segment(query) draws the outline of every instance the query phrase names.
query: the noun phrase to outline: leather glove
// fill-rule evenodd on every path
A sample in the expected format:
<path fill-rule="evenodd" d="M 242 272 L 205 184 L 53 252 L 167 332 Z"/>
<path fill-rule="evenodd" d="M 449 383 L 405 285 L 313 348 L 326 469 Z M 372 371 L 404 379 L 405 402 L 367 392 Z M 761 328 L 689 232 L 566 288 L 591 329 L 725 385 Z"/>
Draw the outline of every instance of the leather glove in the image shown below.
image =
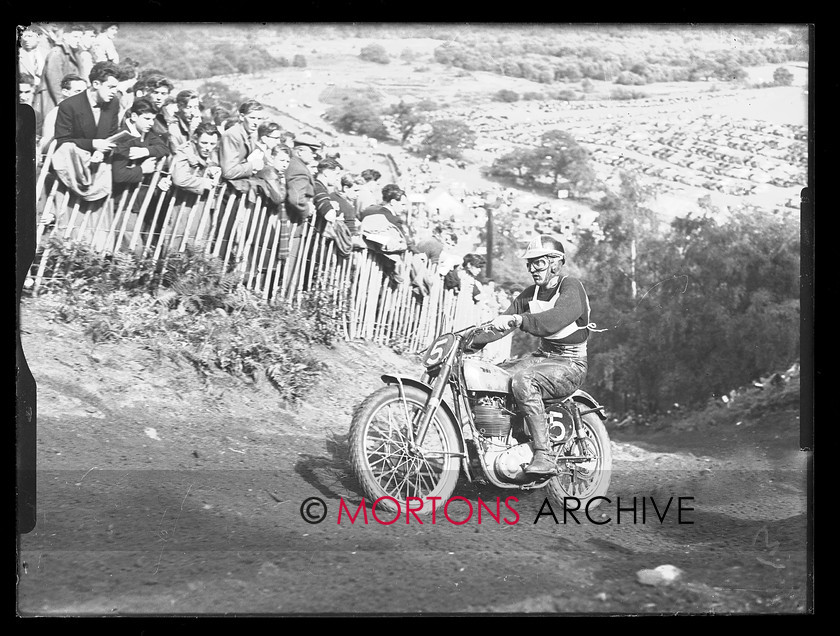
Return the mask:
<path fill-rule="evenodd" d="M 518 326 L 517 317 L 516 315 L 503 315 L 498 316 L 491 321 L 491 327 L 495 330 L 501 332 L 506 331 L 512 327 Z"/>

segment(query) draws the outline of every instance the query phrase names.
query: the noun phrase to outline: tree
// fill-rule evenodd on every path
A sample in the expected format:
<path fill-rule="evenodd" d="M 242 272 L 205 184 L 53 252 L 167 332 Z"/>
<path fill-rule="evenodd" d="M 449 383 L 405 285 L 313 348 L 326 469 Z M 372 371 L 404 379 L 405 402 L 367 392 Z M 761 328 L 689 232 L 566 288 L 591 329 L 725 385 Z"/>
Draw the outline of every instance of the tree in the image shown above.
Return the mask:
<path fill-rule="evenodd" d="M 788 86 L 792 85 L 794 79 L 793 75 L 787 68 L 783 67 L 779 67 L 774 71 L 773 78 L 774 83 L 778 86 Z"/>
<path fill-rule="evenodd" d="M 438 107 L 433 101 L 425 99 L 413 104 L 408 104 L 403 101 L 391 106 L 386 113 L 394 117 L 400 132 L 400 142 L 403 146 L 408 139 L 420 124 L 425 123 L 428 119 L 428 113 Z"/>
<path fill-rule="evenodd" d="M 597 229 L 583 229 L 579 234 L 575 262 L 582 269 L 592 305 L 592 320 L 609 329 L 591 342 L 589 382 L 593 391 L 613 406 L 638 408 L 663 407 L 674 402 L 701 404 L 712 394 L 720 395 L 775 369 L 785 368 L 799 356 L 799 221 L 794 213 L 773 214 L 753 209 L 731 210 L 727 221 L 718 223 L 707 205 L 699 201 L 700 213 L 677 218 L 663 231 L 644 204 L 651 193 L 640 187 L 632 177 L 624 174 L 619 192 L 607 195 L 598 207 Z M 637 291 L 634 297 L 630 283 L 635 276 Z"/>
<path fill-rule="evenodd" d="M 510 152 L 496 158 L 490 168 L 489 173 L 495 176 L 507 176 L 524 178 L 535 170 L 539 169 L 541 153 L 536 153 L 534 149 L 526 149 L 518 148 Z"/>
<path fill-rule="evenodd" d="M 381 44 L 373 43 L 362 48 L 359 55 L 360 59 L 381 64 L 390 64 L 390 58 L 385 48 Z"/>
<path fill-rule="evenodd" d="M 589 162 L 589 153 L 577 143 L 571 134 L 558 130 L 552 130 L 541 135 L 539 149 L 543 154 L 541 165 L 541 173 L 552 179 L 552 186 L 555 190 L 561 177 L 569 181 L 574 192 L 586 191 L 594 182 L 595 176 Z"/>
<path fill-rule="evenodd" d="M 219 106 L 223 107 L 231 111 L 236 111 L 237 107 L 246 99 L 244 95 L 234 88 L 232 88 L 222 81 L 208 81 L 200 85 L 197 90 L 201 98 L 201 103 L 204 108 L 209 109 Z"/>
<path fill-rule="evenodd" d="M 463 150 L 473 148 L 475 144 L 476 135 L 466 123 L 458 119 L 441 119 L 431 123 L 431 131 L 422 141 L 419 148 L 420 152 L 436 158 L 442 157 L 456 159 L 462 158 Z"/>
<path fill-rule="evenodd" d="M 389 138 L 388 132 L 382 120 L 380 109 L 378 105 L 364 98 L 353 98 L 329 109 L 326 114 L 326 118 L 339 130 L 346 133 L 365 135 L 381 140 L 385 140 Z"/>

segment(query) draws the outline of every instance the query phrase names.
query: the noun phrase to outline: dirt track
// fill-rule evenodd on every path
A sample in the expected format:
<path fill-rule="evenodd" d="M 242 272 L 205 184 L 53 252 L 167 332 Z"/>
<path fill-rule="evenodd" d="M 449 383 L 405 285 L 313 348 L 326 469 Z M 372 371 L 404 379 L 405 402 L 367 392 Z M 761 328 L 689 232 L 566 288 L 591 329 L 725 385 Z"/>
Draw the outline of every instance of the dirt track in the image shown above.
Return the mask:
<path fill-rule="evenodd" d="M 518 521 L 510 525 L 487 516 L 458 525 L 438 517 L 436 524 L 399 520 L 391 525 L 336 522 L 341 498 L 355 509 L 362 494 L 349 470 L 347 436 L 352 407 L 378 385 L 380 372 L 416 373 L 415 366 L 386 349 L 354 342 L 325 353 L 330 366 L 308 403 L 295 410 L 282 410 L 268 387 L 249 387 L 222 377 L 203 388 L 191 368 L 178 366 L 132 344 L 91 346 L 76 327 L 50 322 L 43 301 L 27 301 L 21 310 L 23 348 L 38 385 L 38 526 L 20 539 L 18 611 L 27 615 L 144 614 L 563 612 L 592 613 L 802 612 L 806 606 L 806 453 L 798 450 L 798 412 L 782 412 L 729 429 L 615 436 L 611 504 L 598 508 L 592 521 L 537 516 L 544 496 L 461 484 L 455 493 L 475 505 L 514 495 Z M 637 581 L 636 572 L 669 563 L 684 571 L 681 579 L 669 586 L 646 586 Z M 312 525 L 301 519 L 301 503 L 318 496 L 328 507 L 326 522 Z M 468 517 L 462 502 L 448 509 L 453 521 Z M 652 512 L 651 499 L 661 512 L 674 497 L 662 523 Z M 615 506 L 630 507 L 635 496 L 638 516 Z M 503 505 L 501 516 L 513 522 L 515 514 Z M 683 497 L 682 524 L 677 515 L 678 497 Z"/>

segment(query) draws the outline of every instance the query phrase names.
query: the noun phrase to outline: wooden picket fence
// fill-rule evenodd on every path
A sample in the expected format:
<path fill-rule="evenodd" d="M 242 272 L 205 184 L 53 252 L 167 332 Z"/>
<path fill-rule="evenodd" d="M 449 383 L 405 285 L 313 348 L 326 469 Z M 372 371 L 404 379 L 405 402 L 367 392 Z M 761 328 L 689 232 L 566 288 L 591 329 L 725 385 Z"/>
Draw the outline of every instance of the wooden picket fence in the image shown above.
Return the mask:
<path fill-rule="evenodd" d="M 169 158 L 159 160 L 156 170 L 140 183 L 112 196 L 89 203 L 63 185 L 49 170 L 52 146 L 46 155 L 36 183 L 37 218 L 36 255 L 30 270 L 32 293 L 37 294 L 49 280 L 63 275 L 58 267 L 47 267 L 54 244 L 52 238 L 83 245 L 102 255 L 128 251 L 160 262 L 189 247 L 221 260 L 226 270 L 240 274 L 242 285 L 269 303 L 280 302 L 299 304 L 308 292 L 316 291 L 330 296 L 346 340 L 366 340 L 412 352 L 424 350 L 438 334 L 480 322 L 487 317 L 481 306 L 444 288 L 442 277 L 434 274 L 429 295 L 421 296 L 413 291 L 409 275 L 414 255 L 407 251 L 401 261 L 402 282 L 394 285 L 386 274 L 384 257 L 367 249 L 355 250 L 347 257 L 335 251 L 335 244 L 316 230 L 313 216 L 302 224 L 292 223 L 288 256 L 280 257 L 279 216 L 268 211 L 263 197 L 239 193 L 223 181 L 216 189 L 199 196 L 172 186 L 166 194 L 157 188 L 159 180 L 167 174 Z"/>

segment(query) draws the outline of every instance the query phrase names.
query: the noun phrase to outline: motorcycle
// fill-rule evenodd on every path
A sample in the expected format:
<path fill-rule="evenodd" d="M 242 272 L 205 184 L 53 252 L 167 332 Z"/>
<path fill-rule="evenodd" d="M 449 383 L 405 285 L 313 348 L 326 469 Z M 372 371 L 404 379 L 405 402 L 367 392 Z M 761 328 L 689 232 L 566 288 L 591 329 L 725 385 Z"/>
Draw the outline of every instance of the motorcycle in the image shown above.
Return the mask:
<path fill-rule="evenodd" d="M 421 499 L 423 506 L 415 511 L 425 515 L 445 504 L 454 490 L 462 471 L 469 482 L 522 491 L 545 489 L 554 504 L 563 507 L 572 499 L 579 508 L 595 509 L 608 490 L 612 464 L 610 441 L 604 423 L 604 408 L 590 395 L 580 389 L 565 398 L 544 400 L 550 452 L 557 469 L 557 475 L 535 475 L 524 472 L 534 454 L 531 438 L 510 391 L 510 372 L 469 354 L 468 347 L 475 331 L 490 329 L 489 323 L 439 335 L 423 353 L 422 362 L 425 370 L 419 380 L 397 375 L 382 375 L 385 386 L 366 397 L 354 414 L 350 429 L 350 453 L 353 470 L 367 497 L 396 512 L 412 498 Z"/>

